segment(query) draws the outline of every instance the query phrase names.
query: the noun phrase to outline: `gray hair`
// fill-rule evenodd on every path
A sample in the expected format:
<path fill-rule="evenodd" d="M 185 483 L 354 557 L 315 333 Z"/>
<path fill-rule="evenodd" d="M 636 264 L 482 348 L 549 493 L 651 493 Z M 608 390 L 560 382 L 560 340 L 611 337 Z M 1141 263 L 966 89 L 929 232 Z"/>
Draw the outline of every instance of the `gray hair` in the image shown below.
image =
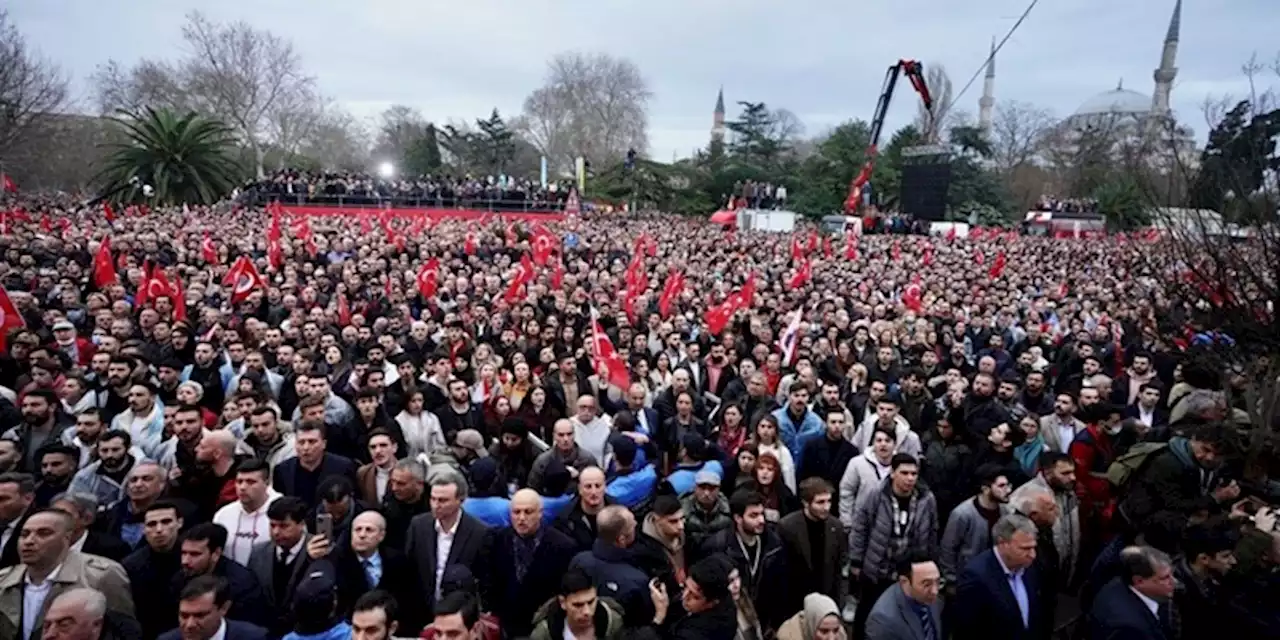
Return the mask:
<path fill-rule="evenodd" d="M 1216 410 L 1224 404 L 1224 398 L 1222 392 L 1204 389 L 1196 389 L 1183 396 L 1178 402 L 1185 415 L 1197 416 Z"/>
<path fill-rule="evenodd" d="M 91 619 L 98 620 L 104 618 L 107 610 L 107 603 L 106 596 L 100 591 L 87 587 L 77 587 L 66 591 L 56 597 L 52 604 L 63 603 L 72 605 L 81 608 Z"/>
<path fill-rule="evenodd" d="M 1112 378 L 1104 374 L 1095 374 L 1088 379 L 1088 386 L 1095 388 L 1108 387 L 1113 384 Z"/>
<path fill-rule="evenodd" d="M 465 500 L 468 496 L 468 491 L 469 487 L 466 478 L 460 473 L 451 469 L 442 472 L 431 478 L 430 485 L 432 488 L 440 486 L 456 486 L 457 496 L 458 500 Z"/>
<path fill-rule="evenodd" d="M 203 386 L 199 383 L 192 381 L 186 381 L 178 385 L 177 390 L 180 390 L 184 388 L 190 388 L 195 394 L 197 401 L 203 399 L 204 391 Z"/>
<path fill-rule="evenodd" d="M 1016 533 L 1022 532 L 1035 537 L 1038 533 L 1036 525 L 1026 516 L 1019 514 L 1008 514 L 1001 517 L 994 526 L 992 532 L 993 537 L 997 543 L 1010 541 Z"/>
<path fill-rule="evenodd" d="M 1038 488 L 1028 487 L 1016 494 L 1011 502 L 1010 507 L 1016 512 L 1021 515 L 1029 514 L 1034 511 L 1037 502 L 1046 498 L 1053 499 L 1052 493 L 1047 490 Z"/>
<path fill-rule="evenodd" d="M 393 470 L 401 470 L 409 472 L 416 481 L 426 483 L 427 470 L 424 464 L 415 459 L 407 458 L 399 460 L 394 466 Z"/>
<path fill-rule="evenodd" d="M 1148 579 L 1154 577 L 1159 569 L 1172 566 L 1172 560 L 1168 554 L 1158 549 L 1147 546 L 1131 546 L 1122 550 L 1120 557 L 1123 576 L 1126 582 L 1131 584 L 1135 578 L 1143 578 Z"/>
<path fill-rule="evenodd" d="M 63 492 L 54 496 L 50 502 L 51 504 L 65 501 L 73 505 L 76 511 L 72 516 L 78 518 L 90 518 L 96 515 L 99 506 L 99 502 L 96 496 L 92 494 L 83 492 Z"/>

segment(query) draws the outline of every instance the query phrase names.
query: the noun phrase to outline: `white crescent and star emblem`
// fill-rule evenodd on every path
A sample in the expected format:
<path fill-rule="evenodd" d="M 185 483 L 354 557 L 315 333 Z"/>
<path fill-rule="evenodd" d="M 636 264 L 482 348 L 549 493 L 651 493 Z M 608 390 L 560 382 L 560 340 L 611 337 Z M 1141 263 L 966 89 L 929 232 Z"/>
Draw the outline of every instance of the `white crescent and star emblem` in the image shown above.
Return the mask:
<path fill-rule="evenodd" d="M 252 290 L 253 284 L 252 278 L 247 275 L 240 275 L 236 283 L 235 288 L 235 293 L 246 293 Z"/>
<path fill-rule="evenodd" d="M 202 244 L 202 249 L 207 252 L 211 252 L 215 251 L 215 247 L 213 242 L 211 238 L 206 238 Z"/>
<path fill-rule="evenodd" d="M 147 293 L 151 298 L 167 295 L 168 291 L 164 284 L 157 280 L 153 279 L 148 283 Z"/>

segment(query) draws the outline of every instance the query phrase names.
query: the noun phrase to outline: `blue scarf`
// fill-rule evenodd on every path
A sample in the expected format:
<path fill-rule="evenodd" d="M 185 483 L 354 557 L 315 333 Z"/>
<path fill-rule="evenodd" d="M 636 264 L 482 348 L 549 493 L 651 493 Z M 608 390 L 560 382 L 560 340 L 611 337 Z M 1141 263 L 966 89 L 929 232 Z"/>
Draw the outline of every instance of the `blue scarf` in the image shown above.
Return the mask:
<path fill-rule="evenodd" d="M 1018 461 L 1023 471 L 1029 476 L 1034 477 L 1038 469 L 1038 462 L 1039 458 L 1045 449 L 1045 444 L 1043 434 L 1038 432 L 1035 438 L 1027 441 L 1015 448 L 1014 455 Z"/>

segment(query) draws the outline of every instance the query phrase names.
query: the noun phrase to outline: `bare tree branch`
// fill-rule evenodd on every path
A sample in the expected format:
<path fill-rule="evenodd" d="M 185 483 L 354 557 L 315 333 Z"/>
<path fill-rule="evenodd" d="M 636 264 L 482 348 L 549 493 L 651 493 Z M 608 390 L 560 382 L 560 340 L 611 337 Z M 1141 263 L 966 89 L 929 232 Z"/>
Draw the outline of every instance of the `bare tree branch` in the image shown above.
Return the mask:
<path fill-rule="evenodd" d="M 68 80 L 60 69 L 29 48 L 25 39 L 9 21 L 7 12 L 0 9 L 0 162 L 7 160 L 12 152 L 40 129 L 42 119 L 58 114 L 65 108 L 68 98 Z"/>

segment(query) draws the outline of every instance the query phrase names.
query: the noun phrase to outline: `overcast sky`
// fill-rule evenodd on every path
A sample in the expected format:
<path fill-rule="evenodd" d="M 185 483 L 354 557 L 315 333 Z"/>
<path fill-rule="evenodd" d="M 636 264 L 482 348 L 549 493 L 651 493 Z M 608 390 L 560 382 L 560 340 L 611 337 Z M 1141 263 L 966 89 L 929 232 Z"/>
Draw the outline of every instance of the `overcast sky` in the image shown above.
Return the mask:
<path fill-rule="evenodd" d="M 371 116 L 395 102 L 417 107 L 431 120 L 474 119 L 496 106 L 505 114 L 517 114 L 526 95 L 543 82 L 546 60 L 563 50 L 603 51 L 637 63 L 655 95 L 650 108 L 650 155 L 662 161 L 706 144 L 717 89 L 723 84 L 731 120 L 741 99 L 791 109 L 814 135 L 848 119 L 871 117 L 886 68 L 898 58 L 911 57 L 948 68 L 957 92 L 985 59 L 992 36 L 1005 34 L 1030 0 L 870 0 L 774 0 L 463 0 L 315 0 L 287 2 L 274 0 L 23 0 L 6 4 L 12 20 L 34 45 L 68 72 L 88 109 L 87 77 L 107 58 L 129 64 L 141 58 L 174 57 L 183 50 L 179 30 L 187 12 L 198 8 L 217 21 L 242 19 L 290 39 L 322 90 L 360 116 Z M 1042 0 L 997 58 L 996 100 L 1026 100 L 1067 116 L 1089 97 L 1118 84 L 1148 95 L 1175 0 Z M 1240 65 L 1255 52 L 1269 60 L 1277 55 L 1276 28 L 1280 23 L 1280 0 L 1185 0 L 1173 107 L 1202 140 L 1207 128 L 1200 110 L 1205 98 L 1246 93 Z M 886 132 L 910 122 L 917 98 L 904 87 L 891 107 Z M 956 107 L 976 114 L 981 78 L 958 101 Z M 1280 85 L 1273 73 L 1266 82 Z"/>

